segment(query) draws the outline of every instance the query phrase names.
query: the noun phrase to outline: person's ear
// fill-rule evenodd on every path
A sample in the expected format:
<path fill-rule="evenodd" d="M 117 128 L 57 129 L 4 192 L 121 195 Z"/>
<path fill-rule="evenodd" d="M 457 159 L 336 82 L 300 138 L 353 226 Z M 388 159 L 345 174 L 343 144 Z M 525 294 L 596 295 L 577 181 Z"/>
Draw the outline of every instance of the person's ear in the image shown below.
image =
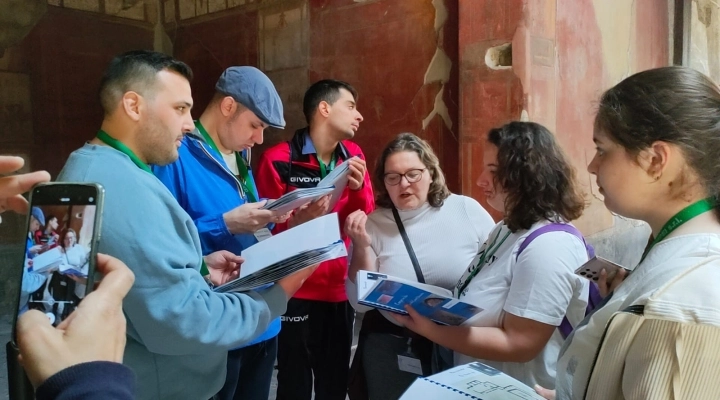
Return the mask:
<path fill-rule="evenodd" d="M 136 92 L 132 91 L 127 91 L 123 96 L 121 100 L 121 106 L 126 115 L 131 119 L 136 122 L 141 119 L 141 115 L 144 110 L 145 105 L 145 101 L 143 97 Z"/>

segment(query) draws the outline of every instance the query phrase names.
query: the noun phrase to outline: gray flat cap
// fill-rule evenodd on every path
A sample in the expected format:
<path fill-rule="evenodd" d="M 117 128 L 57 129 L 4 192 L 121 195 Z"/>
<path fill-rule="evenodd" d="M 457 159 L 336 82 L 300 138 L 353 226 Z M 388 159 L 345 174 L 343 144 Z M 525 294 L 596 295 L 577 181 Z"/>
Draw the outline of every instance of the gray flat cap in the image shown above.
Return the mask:
<path fill-rule="evenodd" d="M 273 127 L 281 129 L 285 127 L 285 122 L 283 114 L 283 106 L 279 95 L 273 84 L 270 80 L 263 72 L 256 68 L 248 66 L 234 66 L 226 69 L 220 77 L 216 85 L 216 90 L 224 95 L 233 97 L 233 99 L 246 107 L 265 123 Z"/>

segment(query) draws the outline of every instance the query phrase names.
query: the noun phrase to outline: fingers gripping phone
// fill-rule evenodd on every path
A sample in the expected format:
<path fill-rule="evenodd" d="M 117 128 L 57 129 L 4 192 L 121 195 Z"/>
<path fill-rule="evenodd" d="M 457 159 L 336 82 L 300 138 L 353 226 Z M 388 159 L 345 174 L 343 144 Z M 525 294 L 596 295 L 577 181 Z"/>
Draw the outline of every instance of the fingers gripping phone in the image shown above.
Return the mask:
<path fill-rule="evenodd" d="M 16 325 L 18 317 L 29 310 L 38 310 L 47 316 L 53 326 L 57 326 L 72 313 L 84 297 L 94 288 L 97 247 L 99 240 L 104 194 L 104 190 L 101 185 L 93 183 L 47 183 L 35 186 L 30 193 L 30 209 L 28 213 L 26 228 L 25 249 L 18 267 L 22 270 L 12 332 L 12 343 L 16 343 Z"/>
<path fill-rule="evenodd" d="M 608 282 L 612 281 L 617 273 L 622 269 L 628 273 L 633 272 L 625 268 L 620 265 L 599 256 L 595 256 L 575 270 L 575 274 L 579 275 L 594 282 L 599 280 L 601 270 L 605 269 L 607 276 L 606 278 Z"/>

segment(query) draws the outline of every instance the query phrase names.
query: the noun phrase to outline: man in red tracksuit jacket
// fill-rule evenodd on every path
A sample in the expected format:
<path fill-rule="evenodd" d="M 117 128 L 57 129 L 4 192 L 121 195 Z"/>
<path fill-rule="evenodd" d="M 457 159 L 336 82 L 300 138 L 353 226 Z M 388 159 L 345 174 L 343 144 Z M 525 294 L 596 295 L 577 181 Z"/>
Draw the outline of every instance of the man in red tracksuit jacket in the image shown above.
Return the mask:
<path fill-rule="evenodd" d="M 261 157 L 256 176 L 256 184 L 261 197 L 274 199 L 297 188 L 313 187 L 337 165 L 352 157 L 348 174 L 348 186 L 333 208 L 329 210 L 329 196 L 296 210 L 286 223 L 275 225 L 274 234 L 330 212 L 337 212 L 346 247 L 350 240 L 344 232 L 344 221 L 349 214 L 359 209 L 369 213 L 374 209 L 373 193 L 363 154 L 358 145 L 350 141 L 363 119 L 357 108 L 357 91 L 347 83 L 335 80 L 322 80 L 312 85 L 305 93 L 302 107 L 309 127 L 298 130 L 290 141 L 281 143 L 267 150 Z M 354 318 L 354 310 L 347 300 L 345 289 L 347 274 L 347 258 L 342 258 L 322 263 L 288 303 L 287 312 L 281 319 L 282 325 L 278 345 L 278 400 L 310 400 L 314 389 L 316 400 L 344 400 L 346 395 Z"/>

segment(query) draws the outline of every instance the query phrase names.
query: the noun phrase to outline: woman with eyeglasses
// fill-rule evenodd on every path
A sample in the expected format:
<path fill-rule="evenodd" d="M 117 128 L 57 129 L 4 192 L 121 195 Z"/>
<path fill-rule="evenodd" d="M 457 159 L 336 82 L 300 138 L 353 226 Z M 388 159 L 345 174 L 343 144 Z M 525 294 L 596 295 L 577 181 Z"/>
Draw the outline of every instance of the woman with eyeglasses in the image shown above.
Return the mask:
<path fill-rule="evenodd" d="M 454 297 L 485 310 L 460 326 L 440 326 L 409 308 L 409 316 L 395 316 L 405 327 L 454 352 L 454 361 L 457 365 L 479 360 L 531 386 L 537 384 L 554 386 L 556 372 L 555 365 L 565 332 L 560 328 L 566 319 L 571 326 L 577 326 L 584 316 L 588 295 L 588 281 L 574 274 L 575 270 L 589 259 L 583 237 L 569 222 L 581 216 L 585 203 L 575 178 L 575 172 L 549 130 L 538 124 L 529 122 L 513 122 L 489 131 L 484 148 L 483 162 L 484 169 L 476 183 L 484 192 L 490 206 L 503 213 L 503 220 L 493 229 L 484 245 L 454 287 Z"/>
<path fill-rule="evenodd" d="M 402 133 L 387 145 L 379 158 L 375 168 L 373 185 L 376 191 L 376 210 L 368 216 L 359 210 L 347 217 L 345 228 L 352 241 L 352 251 L 348 274 L 350 283 L 355 281 L 358 270 L 376 271 L 409 280 L 418 281 L 421 275 L 425 283 L 451 290 L 460 278 L 494 225 L 492 218 L 478 202 L 469 197 L 451 194 L 447 187 L 438 159 L 427 142 L 410 133 Z M 357 306 L 358 311 L 366 311 L 360 335 L 361 341 L 353 363 L 350 396 L 352 400 L 360 398 L 381 399 L 398 398 L 418 375 L 398 370 L 397 351 L 404 352 L 410 347 L 423 364 L 423 372 L 428 374 L 432 343 L 403 329 L 387 313 L 385 318 L 380 312 Z M 367 392 L 367 397 L 357 395 L 356 385 L 359 372 L 365 372 Z M 399 223 L 403 226 L 419 267 L 417 272 L 400 232 Z M 358 298 L 349 284 L 348 297 L 352 300 Z"/>

